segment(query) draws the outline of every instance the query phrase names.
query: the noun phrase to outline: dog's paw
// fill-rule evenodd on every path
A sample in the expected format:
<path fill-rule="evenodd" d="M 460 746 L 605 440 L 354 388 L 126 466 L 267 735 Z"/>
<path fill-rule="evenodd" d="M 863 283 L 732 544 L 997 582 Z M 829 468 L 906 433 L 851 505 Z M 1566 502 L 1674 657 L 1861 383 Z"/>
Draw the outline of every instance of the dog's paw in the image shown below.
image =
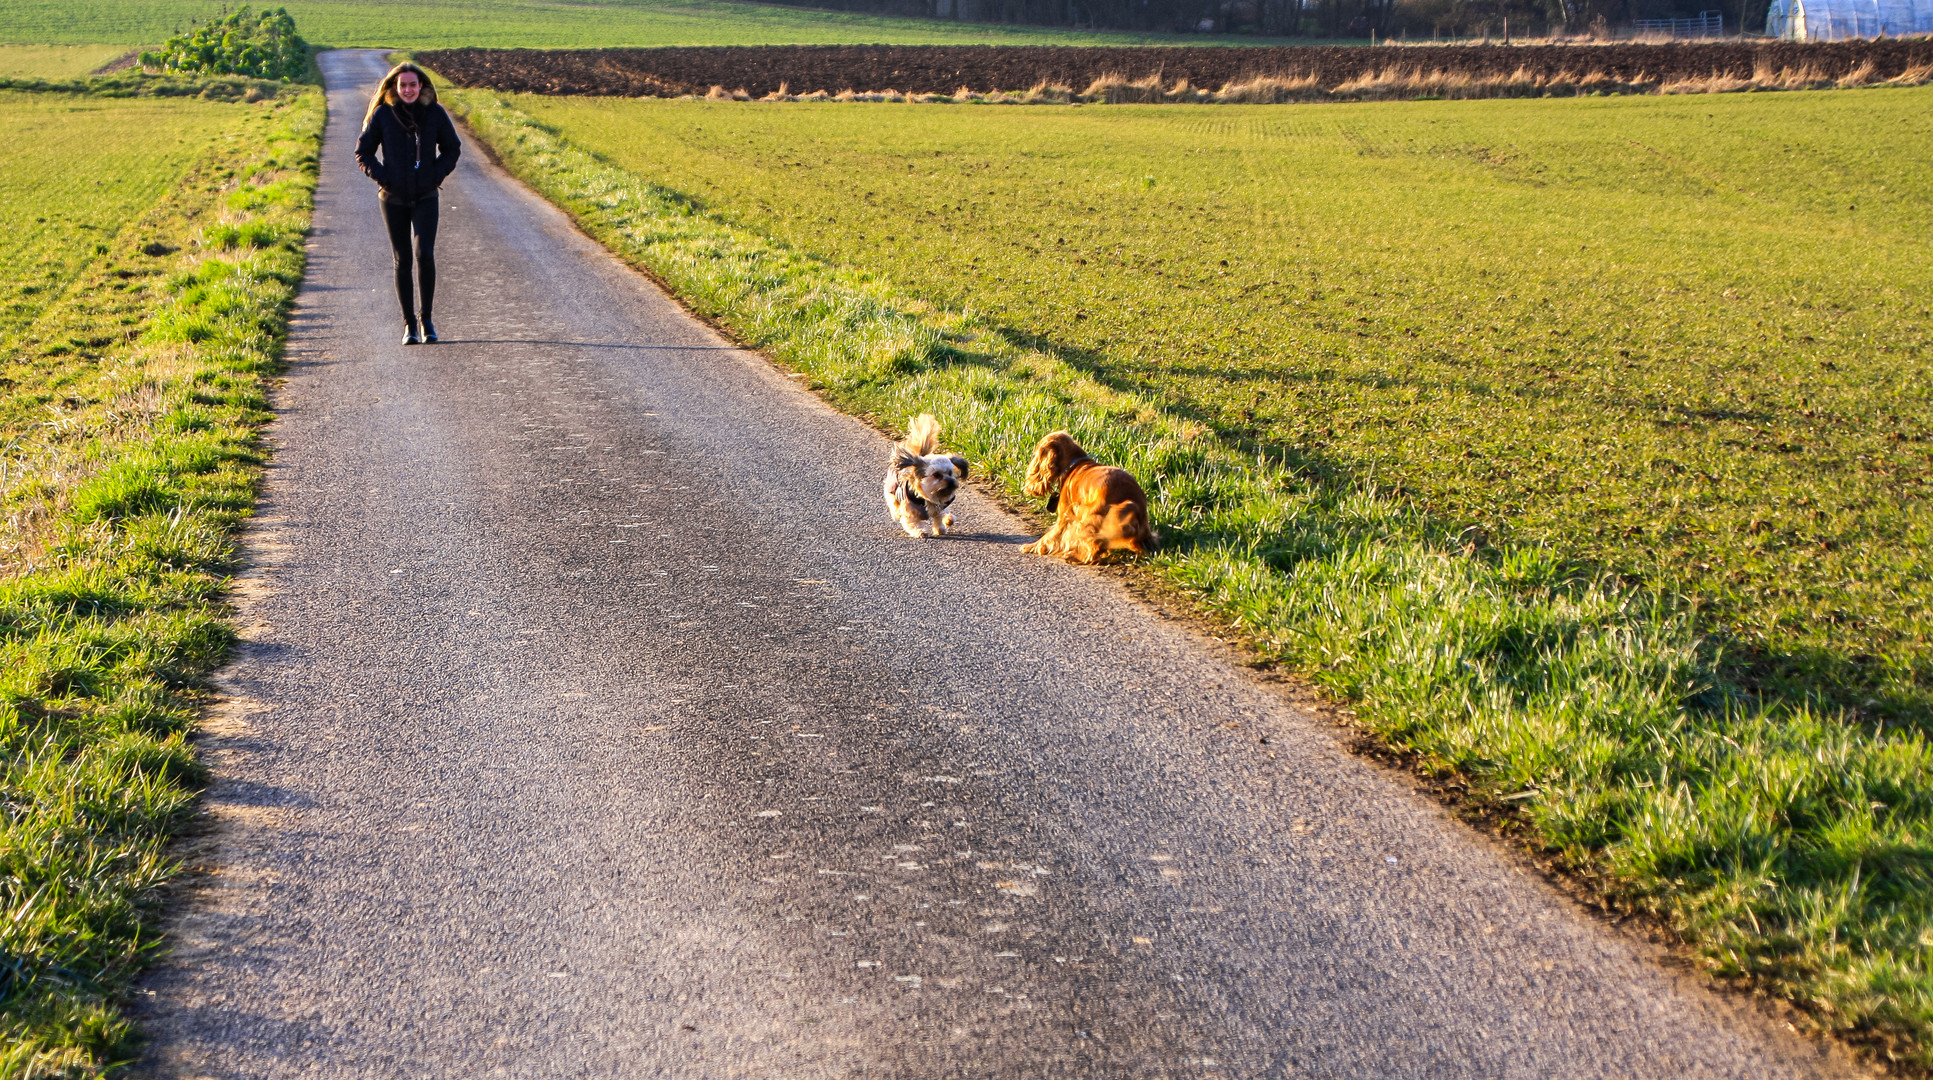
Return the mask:
<path fill-rule="evenodd" d="M 1022 546 L 1020 550 L 1023 553 L 1036 555 L 1045 554 L 1039 541 Z"/>
<path fill-rule="evenodd" d="M 943 516 L 941 520 L 942 528 L 950 530 L 954 524 L 954 518 L 950 513 Z"/>

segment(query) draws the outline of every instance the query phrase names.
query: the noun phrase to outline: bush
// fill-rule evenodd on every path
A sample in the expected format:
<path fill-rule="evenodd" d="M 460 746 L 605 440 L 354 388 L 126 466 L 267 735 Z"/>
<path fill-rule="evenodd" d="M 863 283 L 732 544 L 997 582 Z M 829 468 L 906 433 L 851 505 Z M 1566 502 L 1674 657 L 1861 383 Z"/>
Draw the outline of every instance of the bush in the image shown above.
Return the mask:
<path fill-rule="evenodd" d="M 309 69 L 308 45 L 296 34 L 294 21 L 284 9 L 265 10 L 258 16 L 246 5 L 224 18 L 170 38 L 158 52 L 143 52 L 140 63 L 146 70 L 211 75 L 240 75 L 287 81 L 303 77 Z"/>

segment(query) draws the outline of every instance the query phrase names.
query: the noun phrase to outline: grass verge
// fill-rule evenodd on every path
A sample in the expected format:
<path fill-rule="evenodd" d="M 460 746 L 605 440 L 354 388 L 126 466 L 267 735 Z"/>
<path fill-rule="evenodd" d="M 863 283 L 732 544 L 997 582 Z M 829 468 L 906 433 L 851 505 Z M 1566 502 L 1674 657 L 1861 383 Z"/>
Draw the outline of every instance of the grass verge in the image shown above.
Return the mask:
<path fill-rule="evenodd" d="M 123 72 L 90 78 L 12 77 L 0 76 L 0 91 L 80 95 L 92 98 L 176 98 L 191 97 L 211 101 L 256 103 L 276 96 L 284 90 L 283 83 L 240 76 L 203 77 L 176 75 L 153 76 L 134 69 Z"/>
<path fill-rule="evenodd" d="M 174 188 L 102 243 L 65 291 L 8 342 L 0 383 L 0 493 L 7 512 L 0 580 L 0 930 L 0 1076 L 97 1076 L 128 1052 L 131 1031 L 117 1000 L 157 946 L 153 890 L 173 872 L 167 841 L 191 812 L 198 772 L 186 741 L 203 679 L 225 656 L 232 640 L 220 596 L 239 525 L 252 509 L 260 461 L 259 428 L 269 417 L 265 383 L 279 362 L 290 304 L 301 279 L 323 109 L 320 92 L 296 87 L 258 105 L 180 104 L 181 108 L 218 111 L 223 123 L 198 143 L 206 151 Z"/>
<path fill-rule="evenodd" d="M 451 91 L 448 98 L 519 176 L 571 213 L 588 231 L 745 341 L 811 378 L 835 403 L 889 424 L 922 409 L 942 416 L 951 445 L 971 455 L 1013 501 L 1032 440 L 1058 426 L 1146 480 L 1169 545 L 1151 567 L 1241 628 L 1264 658 L 1292 666 L 1354 705 L 1362 725 L 1501 807 L 1616 906 L 1651 913 L 1678 931 L 1717 975 L 1743 977 L 1808 1009 L 1822 1027 L 1870 1045 L 1908 1069 L 1926 1070 L 1933 1013 L 1933 893 L 1926 878 L 1933 810 L 1926 739 L 1914 726 L 1868 722 L 1800 695 L 1765 694 L 1744 685 L 1682 595 L 1590 569 L 1543 542 L 1479 543 L 1408 494 L 1312 466 L 1302 455 L 1216 427 L 1149 384 L 1105 383 L 1073 362 L 1084 355 L 965 307 L 906 296 L 881 275 L 845 268 L 707 210 L 701 199 L 612 165 L 493 92 Z M 1024 241 L 1040 263 L 1046 239 Z"/>

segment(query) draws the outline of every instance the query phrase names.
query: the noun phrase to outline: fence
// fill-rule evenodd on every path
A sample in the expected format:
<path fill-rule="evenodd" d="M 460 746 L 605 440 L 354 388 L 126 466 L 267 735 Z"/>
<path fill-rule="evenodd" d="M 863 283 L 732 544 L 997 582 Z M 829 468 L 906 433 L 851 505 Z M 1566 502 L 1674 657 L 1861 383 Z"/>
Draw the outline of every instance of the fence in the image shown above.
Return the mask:
<path fill-rule="evenodd" d="M 1702 11 L 1697 18 L 1679 19 L 1634 20 L 1631 25 L 1633 36 L 1642 38 L 1651 37 L 1667 37 L 1674 40 L 1723 37 L 1723 19 L 1720 10 Z"/>

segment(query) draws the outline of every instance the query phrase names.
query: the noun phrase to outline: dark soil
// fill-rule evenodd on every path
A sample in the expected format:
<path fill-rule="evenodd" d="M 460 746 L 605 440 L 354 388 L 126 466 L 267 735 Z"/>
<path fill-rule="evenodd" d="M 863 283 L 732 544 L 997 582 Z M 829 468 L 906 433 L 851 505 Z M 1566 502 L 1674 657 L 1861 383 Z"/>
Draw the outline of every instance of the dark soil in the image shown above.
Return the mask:
<path fill-rule="evenodd" d="M 89 75 L 98 76 L 111 74 L 130 69 L 136 66 L 142 50 L 135 49 L 127 52 L 115 59 L 93 70 Z"/>
<path fill-rule="evenodd" d="M 1168 84 L 1185 78 L 1193 86 L 1211 89 L 1257 76 L 1316 76 L 1325 87 L 1394 67 L 1488 75 L 1602 72 L 1628 83 L 1726 74 L 1749 78 L 1756 65 L 1794 69 L 1809 67 L 1835 78 L 1870 60 L 1880 81 L 1914 66 L 1933 64 L 1933 39 L 1823 43 L 1706 43 L 1525 46 L 1303 47 L 815 46 L 637 48 L 597 50 L 432 50 L 415 57 L 460 86 L 550 94 L 640 96 L 703 94 L 714 86 L 762 97 L 785 85 L 795 95 L 819 90 L 951 94 L 963 87 L 976 92 L 1025 90 L 1043 82 L 1082 91 L 1098 77 L 1119 75 L 1134 80 L 1157 74 Z"/>

